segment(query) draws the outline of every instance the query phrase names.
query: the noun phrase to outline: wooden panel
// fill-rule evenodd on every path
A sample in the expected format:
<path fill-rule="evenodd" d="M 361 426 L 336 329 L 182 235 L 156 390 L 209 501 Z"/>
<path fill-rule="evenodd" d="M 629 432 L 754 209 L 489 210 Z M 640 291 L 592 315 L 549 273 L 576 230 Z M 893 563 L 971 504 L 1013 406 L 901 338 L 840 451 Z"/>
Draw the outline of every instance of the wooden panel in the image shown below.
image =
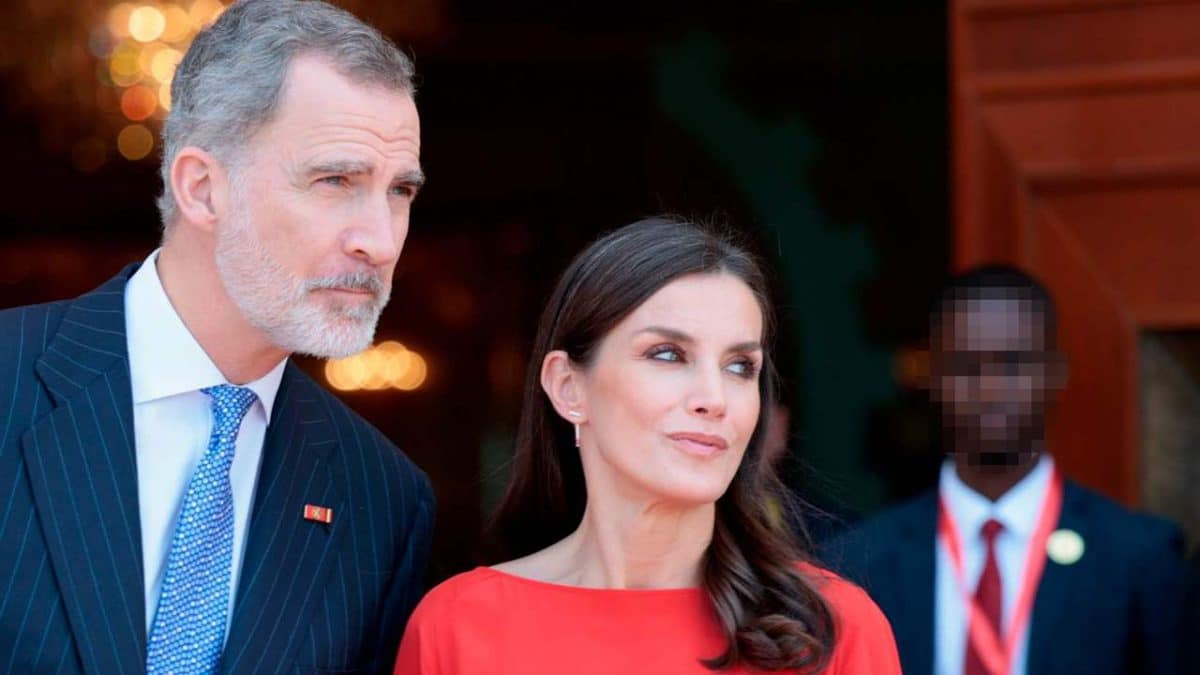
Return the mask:
<path fill-rule="evenodd" d="M 1112 288 L 1118 302 L 1140 328 L 1162 328 L 1184 326 L 1200 326 L 1200 183 L 1172 185 L 1121 187 L 1046 196 L 1045 201 L 1065 234 L 1074 239 L 1081 253 L 1096 270 L 1098 279 Z"/>
<path fill-rule="evenodd" d="M 1022 261 L 1043 277 L 1057 301 L 1060 320 L 1060 343 L 1070 357 L 1070 375 L 1050 428 L 1049 445 L 1071 476 L 1112 494 L 1132 499 L 1140 487 L 1138 454 L 1126 450 L 1137 445 L 1139 430 L 1137 408 L 1136 327 L 1121 294 L 1076 235 L 1077 223 L 1066 223 L 1043 200 L 1037 212 L 1036 241 L 1029 247 L 1033 253 Z"/>
<path fill-rule="evenodd" d="M 1025 174 L 1056 174 L 1118 168 L 1123 165 L 1150 166 L 1163 163 L 1178 164 L 1200 158 L 1200 86 L 1082 96 L 1043 97 L 987 104 L 981 111 L 987 130 L 998 137 Z"/>
<path fill-rule="evenodd" d="M 1200 24 L 1200 5 L 1192 3 L 1076 3 L 1064 6 L 1023 7 L 1018 3 L 991 3 L 975 9 L 973 16 L 977 38 L 971 56 L 974 69 L 980 74 L 1008 71 L 1026 72 L 1040 69 L 1106 65 L 1123 65 L 1141 61 L 1200 60 L 1200 41 L 1196 41 L 1196 26 Z"/>
<path fill-rule="evenodd" d="M 955 263 L 958 268 L 985 261 L 1006 260 L 1024 265 L 1047 282 L 1059 303 L 1062 343 L 1072 363 L 1072 377 L 1055 416 L 1051 445 L 1070 475 L 1129 504 L 1139 499 L 1138 331 L 1157 328 L 1200 328 L 1200 205 L 1200 1 L 1060 0 L 951 0 Z"/>

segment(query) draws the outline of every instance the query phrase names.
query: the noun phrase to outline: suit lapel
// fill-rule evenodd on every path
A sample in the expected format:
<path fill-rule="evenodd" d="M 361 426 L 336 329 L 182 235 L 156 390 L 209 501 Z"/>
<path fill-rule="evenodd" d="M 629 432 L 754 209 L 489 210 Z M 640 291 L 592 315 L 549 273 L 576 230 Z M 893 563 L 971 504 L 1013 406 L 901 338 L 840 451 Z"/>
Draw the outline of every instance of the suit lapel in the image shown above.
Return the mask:
<path fill-rule="evenodd" d="M 145 650 L 144 582 L 130 380 L 125 334 L 124 287 L 136 264 L 93 292 L 80 297 L 67 310 L 58 331 L 35 366 L 38 375 L 57 405 L 22 436 L 22 449 L 51 562 L 84 670 L 90 673 L 143 673 Z"/>
<path fill-rule="evenodd" d="M 224 673 L 255 673 L 289 664 L 309 614 L 321 596 L 325 580 L 336 559 L 339 542 L 351 519 L 342 510 L 343 500 L 327 458 L 337 445 L 335 427 L 313 384 L 290 362 L 285 372 L 265 443 L 232 623 L 220 670 Z M 329 525 L 304 519 L 304 508 L 308 504 L 332 508 L 334 521 Z"/>
<path fill-rule="evenodd" d="M 1084 557 L 1072 565 L 1062 565 L 1048 559 L 1038 587 L 1031 619 L 1027 661 L 1027 675 L 1051 674 L 1063 671 L 1053 662 L 1053 655 L 1061 651 L 1061 645 L 1056 647 L 1055 640 L 1062 639 L 1061 623 L 1065 618 L 1065 613 L 1072 598 L 1083 597 L 1078 588 L 1079 580 L 1098 574 L 1092 567 L 1098 560 L 1094 553 L 1089 556 L 1085 549 Z M 1081 535 L 1085 542 L 1091 540 L 1092 532 L 1088 529 L 1087 505 L 1079 488 L 1068 480 L 1065 484 L 1063 506 L 1056 529 L 1070 529 Z"/>
<path fill-rule="evenodd" d="M 909 519 L 904 523 L 902 548 L 895 559 L 896 571 L 895 579 L 898 602 L 903 620 L 892 623 L 899 650 L 904 657 L 904 672 L 932 673 L 935 643 L 934 633 L 935 617 L 936 560 L 935 556 L 937 511 L 936 492 L 931 492 L 919 498 Z"/>

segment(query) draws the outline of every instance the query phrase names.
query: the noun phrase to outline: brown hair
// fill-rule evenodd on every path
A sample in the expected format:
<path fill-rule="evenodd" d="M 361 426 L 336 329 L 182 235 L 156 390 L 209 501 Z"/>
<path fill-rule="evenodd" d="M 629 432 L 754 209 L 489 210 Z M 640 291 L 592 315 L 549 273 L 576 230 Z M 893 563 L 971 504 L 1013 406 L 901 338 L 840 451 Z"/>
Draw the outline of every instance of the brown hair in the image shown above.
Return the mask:
<path fill-rule="evenodd" d="M 528 370 L 511 482 L 493 521 L 493 535 L 502 557 L 519 557 L 536 552 L 568 536 L 581 522 L 587 498 L 582 465 L 572 437 L 572 428 L 555 413 L 539 384 L 543 359 L 553 350 L 564 350 L 573 363 L 587 368 L 599 344 L 612 328 L 663 286 L 684 275 L 726 273 L 743 280 L 758 299 L 763 315 L 763 345 L 769 347 L 774 323 L 763 272 L 751 256 L 727 237 L 688 222 L 657 218 L 629 224 L 597 240 L 574 259 L 559 281 L 542 316 Z M 789 505 L 788 493 L 762 451 L 764 431 L 775 400 L 776 382 L 769 348 L 765 348 L 760 380 L 761 413 L 742 462 L 725 494 L 717 500 L 713 537 L 703 565 L 703 585 L 728 641 L 725 651 L 702 662 L 714 671 L 741 665 L 767 670 L 802 670 L 818 673 L 828 663 L 835 637 L 830 608 L 796 563 L 807 557 L 788 523 L 767 504 Z"/>

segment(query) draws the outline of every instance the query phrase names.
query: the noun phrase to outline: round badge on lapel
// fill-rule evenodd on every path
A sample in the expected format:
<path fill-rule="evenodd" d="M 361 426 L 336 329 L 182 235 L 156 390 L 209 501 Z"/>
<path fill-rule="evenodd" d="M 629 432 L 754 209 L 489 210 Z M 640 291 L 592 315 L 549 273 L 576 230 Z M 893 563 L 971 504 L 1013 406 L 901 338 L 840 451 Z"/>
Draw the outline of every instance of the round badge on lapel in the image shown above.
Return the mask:
<path fill-rule="evenodd" d="M 1047 540 L 1046 549 L 1048 557 L 1056 563 L 1062 565 L 1071 565 L 1079 561 L 1085 552 L 1085 544 L 1083 538 L 1075 531 L 1068 529 L 1060 529 L 1053 532 Z"/>

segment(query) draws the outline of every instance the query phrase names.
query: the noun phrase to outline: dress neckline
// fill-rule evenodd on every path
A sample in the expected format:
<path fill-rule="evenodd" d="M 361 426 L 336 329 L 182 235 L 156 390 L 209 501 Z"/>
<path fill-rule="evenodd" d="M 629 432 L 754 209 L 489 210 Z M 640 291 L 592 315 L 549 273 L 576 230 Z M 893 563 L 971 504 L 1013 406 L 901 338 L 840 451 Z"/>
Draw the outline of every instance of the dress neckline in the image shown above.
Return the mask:
<path fill-rule="evenodd" d="M 475 572 L 484 574 L 526 585 L 552 591 L 583 594 L 629 597 L 687 597 L 699 595 L 705 591 L 702 587 L 655 588 L 641 588 L 631 589 L 577 586 L 540 580 L 522 576 L 487 566 L 478 566 Z"/>

